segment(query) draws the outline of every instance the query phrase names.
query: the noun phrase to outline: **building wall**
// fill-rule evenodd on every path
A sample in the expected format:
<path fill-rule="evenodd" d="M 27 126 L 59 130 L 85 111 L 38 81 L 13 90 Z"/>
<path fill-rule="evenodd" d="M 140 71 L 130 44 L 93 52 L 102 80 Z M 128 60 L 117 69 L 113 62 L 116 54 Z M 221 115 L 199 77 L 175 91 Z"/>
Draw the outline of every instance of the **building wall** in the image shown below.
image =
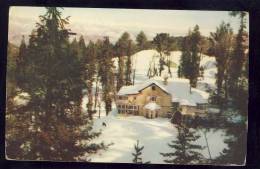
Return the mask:
<path fill-rule="evenodd" d="M 158 112 L 158 116 L 162 116 L 162 117 L 166 116 L 167 111 L 168 112 L 171 112 L 171 95 L 170 95 L 162 90 L 162 89 L 155 85 L 151 85 L 144 89 L 138 94 L 134 95 L 128 95 L 128 99 L 126 100 L 118 100 L 117 98 L 117 105 L 120 104 L 135 105 L 139 106 L 139 115 L 141 115 L 145 116 L 148 111 L 144 109 L 144 106 L 150 102 L 151 102 L 150 98 L 152 97 L 150 96 L 156 96 L 156 100 L 155 103 L 161 106 L 161 110 L 159 111 Z M 152 89 L 152 86 L 154 86 L 155 90 Z"/>
<path fill-rule="evenodd" d="M 202 116 L 206 114 L 207 110 L 207 108 L 205 109 L 199 109 L 195 106 L 180 106 L 182 114 L 184 115 L 188 115 L 195 116 L 195 115 Z"/>
<path fill-rule="evenodd" d="M 145 109 L 144 110 L 144 106 L 150 102 L 150 97 L 152 96 L 156 96 L 156 104 L 160 105 L 161 109 L 157 111 L 158 116 L 162 117 L 166 117 L 167 116 L 167 112 L 172 112 L 172 108 L 171 95 L 168 94 L 162 90 L 162 89 L 155 85 L 152 85 L 142 90 L 140 93 L 132 95 L 127 95 L 127 99 L 125 100 L 121 100 L 117 99 L 116 102 L 117 106 L 120 105 L 132 105 L 137 106 L 139 107 L 138 111 L 137 109 L 138 115 L 146 116 L 148 113 L 150 116 L 151 112 L 149 110 Z M 201 110 L 203 109 L 199 109 L 195 106 L 180 106 L 182 114 L 186 115 L 190 115 L 193 116 L 198 115 L 202 116 L 206 114 L 207 109 Z M 152 86 L 154 86 L 155 90 L 152 89 Z M 128 112 L 124 112 L 122 113 L 126 113 Z"/>

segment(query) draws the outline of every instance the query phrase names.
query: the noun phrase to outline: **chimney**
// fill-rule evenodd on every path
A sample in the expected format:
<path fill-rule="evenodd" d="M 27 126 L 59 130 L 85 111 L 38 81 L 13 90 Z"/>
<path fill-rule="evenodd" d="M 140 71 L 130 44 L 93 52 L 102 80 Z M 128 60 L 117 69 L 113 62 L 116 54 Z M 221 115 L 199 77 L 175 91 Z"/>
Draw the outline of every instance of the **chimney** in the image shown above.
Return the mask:
<path fill-rule="evenodd" d="M 166 85 L 168 84 L 168 80 L 167 82 L 168 78 L 166 75 L 164 78 L 163 84 Z"/>

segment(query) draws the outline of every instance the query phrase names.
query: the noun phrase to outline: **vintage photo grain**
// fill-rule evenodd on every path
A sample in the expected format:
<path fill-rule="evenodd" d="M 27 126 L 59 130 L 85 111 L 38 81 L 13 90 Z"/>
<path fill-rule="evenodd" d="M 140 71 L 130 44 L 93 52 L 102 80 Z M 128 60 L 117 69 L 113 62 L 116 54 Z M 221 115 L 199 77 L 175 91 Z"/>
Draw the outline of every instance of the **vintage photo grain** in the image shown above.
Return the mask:
<path fill-rule="evenodd" d="M 244 165 L 246 160 L 248 100 L 249 20 L 248 12 L 242 11 L 213 11 L 122 9 L 39 7 L 24 7 L 12 6 L 9 13 L 8 53 L 7 60 L 6 93 L 6 158 L 12 160 L 80 161 L 87 162 L 164 164 L 199 165 Z"/>

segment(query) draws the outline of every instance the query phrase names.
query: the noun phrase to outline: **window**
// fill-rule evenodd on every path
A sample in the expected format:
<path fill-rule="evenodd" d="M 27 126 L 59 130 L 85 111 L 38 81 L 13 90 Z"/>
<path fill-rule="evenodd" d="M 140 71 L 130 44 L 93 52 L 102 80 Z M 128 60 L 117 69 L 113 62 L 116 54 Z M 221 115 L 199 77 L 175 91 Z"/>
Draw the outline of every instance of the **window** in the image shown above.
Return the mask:
<path fill-rule="evenodd" d="M 204 110 L 207 108 L 207 104 L 197 104 L 197 109 Z"/>
<path fill-rule="evenodd" d="M 156 96 L 151 96 L 150 99 L 150 101 L 156 101 Z"/>
<path fill-rule="evenodd" d="M 137 115 L 138 113 L 138 106 L 134 105 L 130 105 L 128 106 L 127 107 L 127 111 L 126 112 L 130 113 L 128 114 L 133 114 Z"/>
<path fill-rule="evenodd" d="M 152 90 L 156 90 L 156 87 L 154 86 L 152 86 Z"/>
<path fill-rule="evenodd" d="M 118 96 L 118 99 L 121 100 L 127 100 L 129 98 L 126 96 Z"/>

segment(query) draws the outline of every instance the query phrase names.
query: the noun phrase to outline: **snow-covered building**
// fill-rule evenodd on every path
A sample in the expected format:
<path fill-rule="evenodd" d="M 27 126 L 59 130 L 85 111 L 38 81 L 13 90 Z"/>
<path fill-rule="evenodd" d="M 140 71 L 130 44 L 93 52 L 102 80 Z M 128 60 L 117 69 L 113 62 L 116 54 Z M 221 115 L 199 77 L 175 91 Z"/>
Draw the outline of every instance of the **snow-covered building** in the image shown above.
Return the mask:
<path fill-rule="evenodd" d="M 205 92 L 195 88 L 190 88 L 189 81 L 185 79 L 176 78 L 165 81 L 160 78 L 153 78 L 141 83 L 135 85 L 127 86 L 122 87 L 117 94 L 116 104 L 119 113 L 127 114 L 142 115 L 151 118 L 160 116 L 165 117 L 178 109 L 181 109 L 182 114 L 195 115 L 204 115 L 207 111 L 207 107 L 209 94 Z"/>

